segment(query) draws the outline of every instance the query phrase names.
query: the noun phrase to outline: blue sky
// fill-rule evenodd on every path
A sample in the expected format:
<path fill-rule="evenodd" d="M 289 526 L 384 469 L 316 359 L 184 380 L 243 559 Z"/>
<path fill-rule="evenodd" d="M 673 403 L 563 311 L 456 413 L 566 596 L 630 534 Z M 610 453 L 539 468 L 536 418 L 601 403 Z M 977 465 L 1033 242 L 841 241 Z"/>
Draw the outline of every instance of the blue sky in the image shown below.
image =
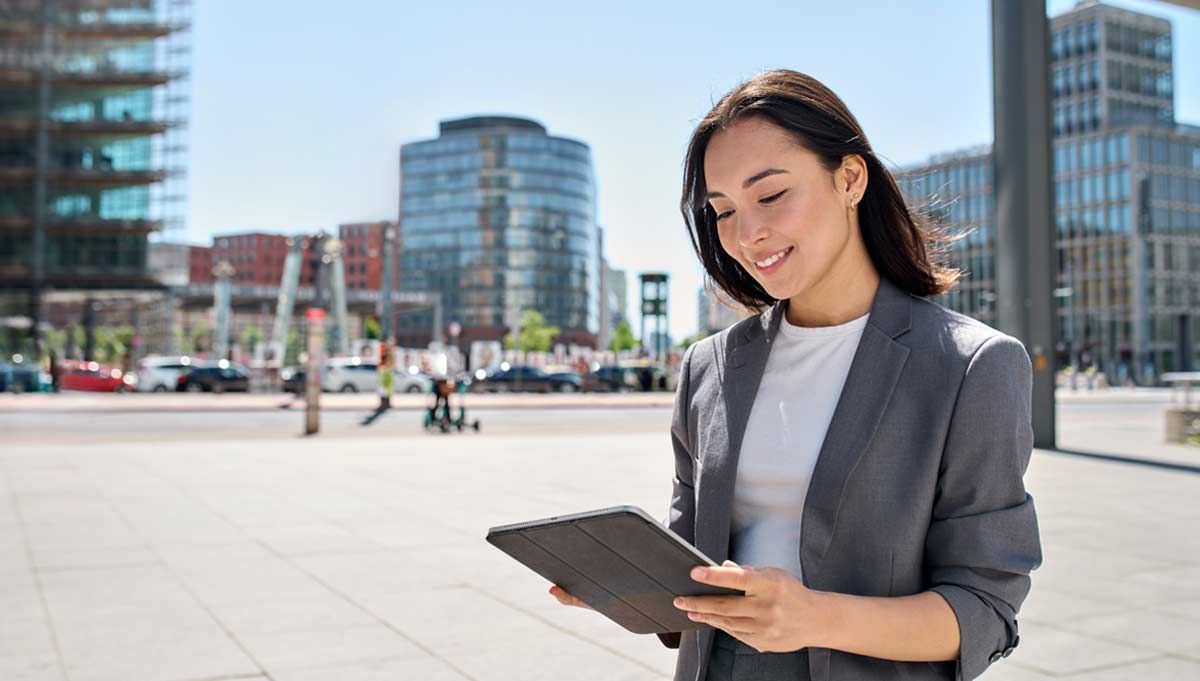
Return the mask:
<path fill-rule="evenodd" d="M 638 271 L 661 270 L 672 274 L 671 331 L 679 339 L 695 330 L 700 268 L 688 242 L 677 207 L 683 151 L 694 124 L 723 92 L 761 70 L 784 67 L 811 73 L 839 94 L 858 118 L 878 154 L 899 165 L 918 161 L 935 152 L 990 142 L 992 135 L 990 9 L 988 0 L 934 0 L 848 3 L 807 2 L 675 3 L 613 1 L 580 7 L 559 1 L 451 3 L 378 0 L 241 2 L 217 0 L 195 3 L 188 232 L 178 238 L 206 244 L 214 233 L 248 230 L 295 233 L 357 220 L 394 219 L 397 213 L 399 144 L 435 136 L 440 119 L 482 113 L 514 114 L 538 119 L 553 133 L 591 144 L 596 167 L 599 215 L 612 264 L 629 272 L 631 288 Z M 1166 17 L 1173 22 L 1177 119 L 1200 124 L 1200 12 L 1142 0 L 1111 0 L 1111 4 Z M 1069 10 L 1074 0 L 1050 0 L 1050 15 Z"/>

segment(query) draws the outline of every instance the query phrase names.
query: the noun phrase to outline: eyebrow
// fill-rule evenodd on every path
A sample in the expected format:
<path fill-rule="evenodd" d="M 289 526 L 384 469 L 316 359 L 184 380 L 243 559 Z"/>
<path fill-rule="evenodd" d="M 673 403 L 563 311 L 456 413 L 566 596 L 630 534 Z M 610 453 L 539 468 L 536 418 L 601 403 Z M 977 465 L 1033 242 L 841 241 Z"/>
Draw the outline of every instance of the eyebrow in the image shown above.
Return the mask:
<path fill-rule="evenodd" d="M 747 189 L 759 181 L 773 175 L 780 174 L 788 174 L 789 171 L 776 168 L 768 168 L 753 175 L 746 179 L 742 185 L 742 189 Z M 723 193 L 717 192 L 708 192 L 705 199 L 720 198 L 727 198 Z"/>

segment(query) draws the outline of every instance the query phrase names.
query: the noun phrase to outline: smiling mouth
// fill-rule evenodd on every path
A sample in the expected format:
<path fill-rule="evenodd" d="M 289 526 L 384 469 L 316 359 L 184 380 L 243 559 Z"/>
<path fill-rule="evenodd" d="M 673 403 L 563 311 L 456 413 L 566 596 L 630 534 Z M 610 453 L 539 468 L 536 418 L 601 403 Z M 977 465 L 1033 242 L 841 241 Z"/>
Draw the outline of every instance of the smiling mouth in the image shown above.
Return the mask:
<path fill-rule="evenodd" d="M 756 268 L 761 272 L 769 272 L 774 270 L 794 249 L 794 247 L 790 247 L 781 250 L 762 260 L 756 261 L 752 261 Z"/>

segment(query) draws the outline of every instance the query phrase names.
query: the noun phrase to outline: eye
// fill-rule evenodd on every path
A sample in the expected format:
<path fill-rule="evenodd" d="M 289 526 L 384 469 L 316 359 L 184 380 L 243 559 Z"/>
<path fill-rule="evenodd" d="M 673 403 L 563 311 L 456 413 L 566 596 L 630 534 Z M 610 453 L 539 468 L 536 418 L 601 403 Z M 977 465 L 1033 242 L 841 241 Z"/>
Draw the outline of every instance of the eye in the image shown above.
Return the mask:
<path fill-rule="evenodd" d="M 788 190 L 784 190 L 772 195 L 759 200 L 760 204 L 769 204 L 774 202 L 783 196 Z"/>
<path fill-rule="evenodd" d="M 733 210 L 729 210 L 724 212 L 717 214 L 716 221 L 721 221 L 733 214 L 734 212 Z"/>

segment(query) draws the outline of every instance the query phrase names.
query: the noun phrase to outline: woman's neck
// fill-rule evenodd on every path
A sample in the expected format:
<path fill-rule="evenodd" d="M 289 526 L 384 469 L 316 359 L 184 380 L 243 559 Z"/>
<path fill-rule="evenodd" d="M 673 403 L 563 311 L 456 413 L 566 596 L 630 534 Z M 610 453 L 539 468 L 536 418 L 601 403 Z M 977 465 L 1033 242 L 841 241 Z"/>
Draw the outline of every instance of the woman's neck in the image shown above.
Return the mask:
<path fill-rule="evenodd" d="M 869 313 L 873 304 L 880 277 L 862 243 L 858 238 L 843 262 L 813 287 L 799 295 L 789 299 L 785 315 L 789 323 L 795 326 L 806 327 L 834 326 L 848 322 Z"/>

